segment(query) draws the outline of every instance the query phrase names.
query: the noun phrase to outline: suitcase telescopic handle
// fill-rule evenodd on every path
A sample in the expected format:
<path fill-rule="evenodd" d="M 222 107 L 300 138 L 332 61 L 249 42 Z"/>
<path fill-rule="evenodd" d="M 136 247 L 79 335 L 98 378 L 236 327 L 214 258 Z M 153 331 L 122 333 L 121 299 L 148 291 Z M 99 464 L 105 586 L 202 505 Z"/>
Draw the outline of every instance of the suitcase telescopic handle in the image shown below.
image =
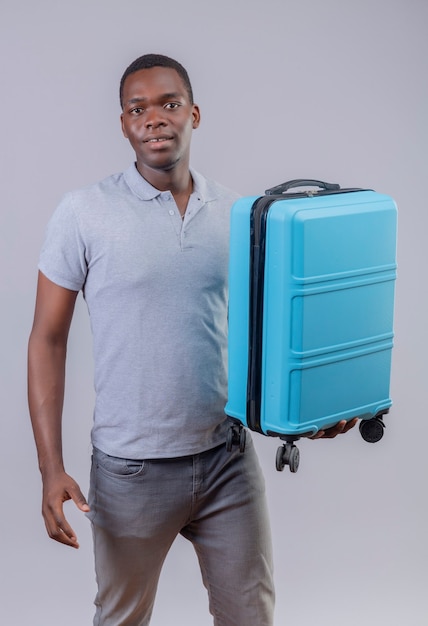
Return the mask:
<path fill-rule="evenodd" d="M 282 194 L 290 189 L 297 187 L 315 186 L 328 191 L 336 191 L 340 189 L 340 185 L 335 183 L 330 183 L 318 180 L 310 179 L 294 179 L 281 184 L 266 190 L 264 195 L 278 195 Z"/>

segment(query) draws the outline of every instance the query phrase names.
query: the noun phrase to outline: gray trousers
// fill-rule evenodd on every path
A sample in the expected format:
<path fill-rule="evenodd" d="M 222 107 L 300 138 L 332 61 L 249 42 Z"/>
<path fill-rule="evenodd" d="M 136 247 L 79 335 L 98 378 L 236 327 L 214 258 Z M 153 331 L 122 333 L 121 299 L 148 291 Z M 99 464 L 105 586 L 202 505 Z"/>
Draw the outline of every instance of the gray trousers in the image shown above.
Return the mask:
<path fill-rule="evenodd" d="M 247 447 L 242 455 L 236 447 L 229 453 L 224 445 L 200 454 L 174 459 L 134 461 L 112 457 L 94 448 L 89 499 L 94 541 L 95 565 L 98 588 L 94 626 L 149 626 L 161 568 L 170 547 L 179 533 L 193 544 L 198 558 L 204 584 L 208 591 L 210 611 L 214 618 L 214 626 L 272 626 L 274 601 L 271 539 L 264 492 L 264 482 L 252 441 L 247 436 Z M 176 606 L 177 623 L 185 623 L 189 607 Z"/>

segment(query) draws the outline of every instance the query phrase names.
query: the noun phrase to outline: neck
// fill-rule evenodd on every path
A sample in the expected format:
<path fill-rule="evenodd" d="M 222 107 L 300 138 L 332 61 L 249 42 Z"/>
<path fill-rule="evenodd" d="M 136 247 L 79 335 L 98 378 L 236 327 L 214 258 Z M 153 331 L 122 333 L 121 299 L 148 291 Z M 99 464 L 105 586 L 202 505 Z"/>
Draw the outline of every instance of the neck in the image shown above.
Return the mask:
<path fill-rule="evenodd" d="M 140 174 L 154 187 L 160 191 L 171 191 L 172 195 L 190 193 L 192 192 L 193 184 L 188 164 L 180 164 L 180 167 L 173 167 L 170 169 L 163 170 L 150 168 L 145 165 L 141 165 L 137 160 L 136 166 Z"/>

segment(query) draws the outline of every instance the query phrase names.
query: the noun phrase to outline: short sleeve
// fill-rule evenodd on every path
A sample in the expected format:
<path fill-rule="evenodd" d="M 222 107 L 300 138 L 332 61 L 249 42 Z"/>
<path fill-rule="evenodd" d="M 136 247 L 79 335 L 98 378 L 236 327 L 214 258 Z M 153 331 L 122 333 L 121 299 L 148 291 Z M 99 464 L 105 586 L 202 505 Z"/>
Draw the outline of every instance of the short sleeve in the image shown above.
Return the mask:
<path fill-rule="evenodd" d="M 83 288 L 87 275 L 86 247 L 73 206 L 73 198 L 70 192 L 61 201 L 48 223 L 40 255 L 38 268 L 48 279 L 58 285 L 71 290 L 78 291 Z"/>

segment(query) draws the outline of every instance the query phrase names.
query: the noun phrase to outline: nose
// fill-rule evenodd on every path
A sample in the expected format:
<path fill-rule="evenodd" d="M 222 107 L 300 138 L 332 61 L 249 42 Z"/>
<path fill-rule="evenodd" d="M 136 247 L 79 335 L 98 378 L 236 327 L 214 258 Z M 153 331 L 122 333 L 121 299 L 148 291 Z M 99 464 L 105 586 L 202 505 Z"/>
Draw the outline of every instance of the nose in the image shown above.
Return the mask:
<path fill-rule="evenodd" d="M 159 109 L 156 107 L 151 108 L 146 111 L 146 116 L 145 124 L 146 128 L 158 128 L 161 126 L 165 126 L 166 122 L 164 117 L 162 114 L 164 109 Z"/>

